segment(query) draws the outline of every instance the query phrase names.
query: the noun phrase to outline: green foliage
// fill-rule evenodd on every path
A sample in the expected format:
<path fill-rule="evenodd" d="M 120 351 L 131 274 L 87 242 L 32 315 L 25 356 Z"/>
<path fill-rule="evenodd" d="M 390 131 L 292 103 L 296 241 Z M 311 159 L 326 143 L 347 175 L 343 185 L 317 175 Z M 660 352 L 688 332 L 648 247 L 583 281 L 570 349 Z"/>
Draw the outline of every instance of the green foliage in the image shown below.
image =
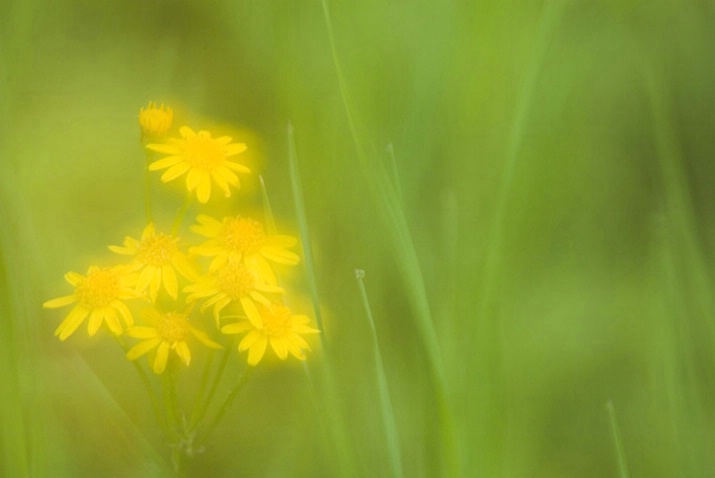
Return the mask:
<path fill-rule="evenodd" d="M 707 1 L 513 1 L 319 2 L 315 0 L 6 1 L 0 7 L 0 260 L 0 476 L 171 476 L 171 466 L 144 387 L 119 349 L 87 342 L 83 330 L 61 345 L 52 334 L 61 318 L 41 309 L 43 301 L 63 294 L 62 273 L 89 265 L 129 230 L 142 230 L 145 158 L 139 145 L 138 110 L 150 100 L 173 105 L 177 122 L 195 127 L 217 124 L 237 128 L 236 140 L 247 142 L 280 229 L 302 238 L 312 257 L 311 265 L 288 279 L 305 293 L 299 309 L 308 312 L 312 298 L 319 302 L 323 339 L 305 365 L 258 368 L 202 453 L 188 462 L 190 476 L 396 477 L 522 477 L 715 476 L 715 295 L 715 197 L 715 88 L 712 52 L 715 3 Z M 224 205 L 228 209 L 260 198 L 257 174 Z M 177 188 L 175 200 L 152 204 L 157 217 L 172 217 L 182 197 Z M 366 297 L 355 282 L 355 269 L 366 270 L 370 320 L 366 320 Z M 237 383 L 243 368 L 229 362 L 227 383 Z M 201 369 L 185 379 L 201 382 Z M 294 190 L 303 202 L 296 215 Z M 219 387 L 217 401 L 232 392 Z"/>

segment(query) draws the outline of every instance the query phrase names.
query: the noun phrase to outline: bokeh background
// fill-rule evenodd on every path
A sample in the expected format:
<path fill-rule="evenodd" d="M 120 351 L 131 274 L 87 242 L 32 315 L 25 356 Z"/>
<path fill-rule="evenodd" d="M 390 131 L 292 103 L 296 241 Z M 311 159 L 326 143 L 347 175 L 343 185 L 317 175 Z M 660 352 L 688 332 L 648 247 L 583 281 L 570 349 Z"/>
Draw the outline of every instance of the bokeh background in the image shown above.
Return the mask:
<path fill-rule="evenodd" d="M 696 477 L 715 476 L 715 188 L 715 3 L 709 0 L 476 0 L 472 1 L 166 0 L 1 0 L 0 13 L 0 476 L 11 477 L 172 477 L 169 459 L 138 377 L 108 336 L 89 342 L 83 329 L 63 344 L 52 335 L 63 313 L 41 309 L 44 300 L 69 293 L 62 274 L 109 258 L 106 246 L 142 229 L 143 158 L 136 117 L 149 100 L 172 104 L 182 125 L 227 129 L 250 146 L 254 166 L 264 177 L 274 214 L 285 233 L 302 234 L 292 184 L 301 183 L 324 336 L 307 363 L 260 367 L 204 452 L 189 462 L 188 476 L 237 477 Z M 295 305 L 314 317 L 306 271 L 303 267 L 292 279 Z M 260 192 L 255 177 L 223 208 L 260 207 Z M 377 338 L 373 334 L 354 270 L 362 268 Z M 157 205 L 171 217 L 182 196 L 168 188 Z M 290 171 L 288 125 L 293 127 L 299 178 Z"/>

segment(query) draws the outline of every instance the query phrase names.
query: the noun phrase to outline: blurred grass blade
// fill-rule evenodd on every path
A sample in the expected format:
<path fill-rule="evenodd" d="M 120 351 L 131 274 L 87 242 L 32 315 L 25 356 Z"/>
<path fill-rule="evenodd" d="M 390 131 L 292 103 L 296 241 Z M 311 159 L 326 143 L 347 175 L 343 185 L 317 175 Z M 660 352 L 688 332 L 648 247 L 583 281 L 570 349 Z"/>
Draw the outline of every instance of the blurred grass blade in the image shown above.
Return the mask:
<path fill-rule="evenodd" d="M 438 338 L 434 325 L 421 268 L 399 195 L 382 160 L 373 147 L 365 146 L 354 112 L 355 110 L 339 59 L 327 0 L 321 0 L 334 66 L 343 103 L 360 166 L 367 181 L 368 186 L 377 205 L 376 211 L 383 216 L 389 231 L 389 237 L 393 243 L 393 251 L 405 282 L 408 298 L 415 312 L 415 322 L 425 348 L 435 393 L 441 436 L 444 476 L 459 477 L 458 460 L 459 451 L 455 435 L 454 424 L 447 386 L 444 366 Z"/>
<path fill-rule="evenodd" d="M 317 326 L 322 331 L 324 330 L 320 303 L 318 295 L 316 277 L 313 260 L 313 256 L 309 230 L 306 214 L 296 150 L 295 145 L 293 128 L 292 124 L 288 124 L 287 130 L 288 140 L 288 155 L 292 189 L 295 206 L 296 214 L 300 232 L 302 246 L 304 253 L 304 262 L 311 296 L 313 303 Z M 325 333 L 320 333 L 321 341 L 325 344 Z"/>
<path fill-rule="evenodd" d="M 315 402 L 319 409 L 318 413 L 323 425 L 329 432 L 331 440 L 330 446 L 334 449 L 337 455 L 341 476 L 356 477 L 356 472 L 349 435 L 341 409 L 337 390 L 339 385 L 335 377 L 324 331 L 321 310 L 321 304 L 318 291 L 308 224 L 306 214 L 292 124 L 287 127 L 288 145 L 288 153 L 293 196 L 304 254 L 304 263 L 317 324 L 322 333 L 319 334 L 324 348 L 324 358 L 320 368 L 322 381 L 321 393 L 318 393 L 318 387 L 309 366 L 305 366 L 306 373 L 313 389 Z"/>
<path fill-rule="evenodd" d="M 365 308 L 365 312 L 369 323 L 373 341 L 374 359 L 380 399 L 380 409 L 387 440 L 388 451 L 392 472 L 392 476 L 400 478 L 404 476 L 402 462 L 400 454 L 400 447 L 399 438 L 395 416 L 384 367 L 382 356 L 380 349 L 375 325 L 370 304 L 364 282 L 364 276 L 365 274 L 363 270 L 355 270 L 356 277 L 362 300 Z"/>
<path fill-rule="evenodd" d="M 614 406 L 612 401 L 610 399 L 606 404 L 607 411 L 608 411 L 613 440 L 618 462 L 619 474 L 619 478 L 629 478 L 625 454 L 622 442 L 622 439 L 618 424 Z"/>

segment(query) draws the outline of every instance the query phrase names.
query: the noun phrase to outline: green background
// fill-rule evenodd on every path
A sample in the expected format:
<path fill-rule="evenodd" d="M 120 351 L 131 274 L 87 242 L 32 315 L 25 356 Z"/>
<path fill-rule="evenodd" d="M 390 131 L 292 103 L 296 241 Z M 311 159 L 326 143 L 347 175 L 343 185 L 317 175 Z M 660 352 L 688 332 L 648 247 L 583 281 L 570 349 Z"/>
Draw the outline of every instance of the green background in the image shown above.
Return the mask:
<path fill-rule="evenodd" d="M 203 453 L 187 463 L 189 476 L 302 477 L 700 477 L 715 476 L 715 298 L 713 286 L 715 227 L 715 3 L 708 0 L 509 0 L 441 1 L 196 0 L 99 2 L 86 0 L 1 0 L 0 9 L 0 476 L 171 477 L 170 463 L 139 379 L 107 335 L 88 342 L 83 328 L 64 344 L 52 336 L 65 311 L 42 310 L 41 303 L 70 292 L 61 275 L 109 258 L 106 248 L 143 227 L 143 159 L 136 116 L 150 99 L 175 106 L 178 122 L 199 129 L 229 124 L 251 149 L 253 167 L 264 176 L 273 211 L 284 233 L 309 233 L 314 274 L 301 267 L 292 280 L 295 310 L 312 315 L 309 277 L 314 279 L 324 322 L 322 338 L 305 369 L 297 362 L 259 368 Z M 216 200 L 214 208 L 237 211 L 261 205 L 255 175 L 230 201 Z M 292 125 L 307 222 L 300 228 L 290 165 L 288 125 Z M 355 271 L 362 268 L 382 359 L 380 363 Z M 156 207 L 170 219 L 182 195 L 168 187 Z M 235 357 L 230 374 L 238 373 L 244 357 Z"/>

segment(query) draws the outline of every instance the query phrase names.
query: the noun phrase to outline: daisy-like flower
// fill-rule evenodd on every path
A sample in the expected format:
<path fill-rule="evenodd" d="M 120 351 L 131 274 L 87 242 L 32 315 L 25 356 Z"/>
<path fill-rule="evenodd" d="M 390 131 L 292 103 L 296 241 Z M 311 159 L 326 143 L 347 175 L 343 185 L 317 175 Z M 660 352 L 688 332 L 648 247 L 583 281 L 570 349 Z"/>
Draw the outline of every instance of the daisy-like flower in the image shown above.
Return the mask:
<path fill-rule="evenodd" d="M 267 283 L 252 270 L 246 267 L 243 262 L 230 261 L 213 273 L 200 278 L 193 284 L 186 287 L 184 291 L 188 293 L 187 302 L 192 302 L 198 299 L 207 299 L 201 307 L 202 312 L 213 305 L 213 312 L 217 325 L 219 324 L 219 314 L 226 306 L 235 301 L 240 302 L 246 315 L 256 326 L 260 326 L 261 322 L 260 316 L 256 306 L 256 302 L 266 304 L 271 303 L 262 293 L 284 293 L 284 291 L 274 283 Z"/>
<path fill-rule="evenodd" d="M 285 360 L 289 353 L 300 360 L 305 360 L 303 350 L 310 350 L 309 345 L 301 335 L 318 333 L 320 331 L 309 326 L 309 318 L 304 315 L 292 315 L 290 310 L 284 306 L 273 303 L 260 307 L 261 324 L 257 325 L 249 321 L 244 321 L 223 326 L 221 332 L 225 334 L 237 334 L 248 332 L 238 345 L 239 353 L 248 350 L 248 364 L 254 366 L 261 361 L 269 344 L 280 360 Z"/>
<path fill-rule="evenodd" d="M 199 224 L 191 227 L 192 231 L 208 238 L 202 245 L 190 249 L 191 253 L 203 256 L 213 257 L 209 270 L 214 271 L 229 261 L 244 261 L 248 267 L 255 270 L 269 281 L 275 282 L 275 276 L 267 260 L 280 264 L 293 265 L 299 263 L 299 255 L 286 249 L 297 245 L 297 239 L 291 236 L 283 235 L 267 235 L 261 223 L 251 219 L 239 216 L 231 217 L 224 217 L 221 221 L 206 215 L 200 215 L 196 218 Z"/>
<path fill-rule="evenodd" d="M 133 270 L 141 270 L 137 280 L 136 289 L 139 294 L 148 289 L 151 300 L 155 301 L 162 282 L 167 293 L 175 300 L 178 295 L 178 288 L 176 271 L 189 280 L 193 280 L 197 276 L 185 254 L 180 251 L 178 244 L 179 239 L 175 236 L 156 232 L 154 225 L 150 223 L 144 229 L 140 240 L 127 236 L 123 242 L 124 246 L 109 246 L 110 250 L 119 254 L 136 256 L 130 265 Z"/>
<path fill-rule="evenodd" d="M 137 297 L 134 287 L 136 280 L 135 274 L 130 274 L 126 267 L 100 268 L 92 265 L 85 276 L 75 272 L 69 272 L 64 276 L 68 283 L 75 287 L 75 292 L 71 295 L 60 297 L 43 303 L 43 308 L 57 308 L 76 303 L 74 307 L 55 331 L 55 335 L 64 342 L 73 333 L 89 315 L 88 334 L 93 337 L 105 321 L 112 334 L 119 335 L 123 334 L 123 327 L 119 319 L 120 315 L 127 326 L 133 325 L 133 316 L 123 300 Z"/>
<path fill-rule="evenodd" d="M 219 344 L 213 341 L 203 332 L 190 325 L 187 315 L 174 312 L 163 314 L 153 309 L 146 309 L 142 315 L 150 326 L 136 326 L 128 328 L 126 332 L 128 336 L 143 340 L 130 349 L 125 356 L 130 360 L 134 360 L 156 348 L 156 353 L 152 366 L 154 372 L 159 375 L 165 370 L 170 351 L 173 350 L 186 366 L 190 365 L 191 357 L 191 352 L 187 343 L 188 336 L 193 336 L 207 346 L 215 349 L 222 348 Z"/>
<path fill-rule="evenodd" d="M 208 131 L 202 130 L 197 133 L 187 126 L 180 127 L 181 139 L 171 138 L 164 144 L 150 144 L 146 146 L 149 150 L 168 155 L 161 159 L 150 164 L 149 169 L 154 171 L 168 168 L 161 177 L 162 182 L 168 182 L 186 173 L 186 185 L 189 192 L 196 190 L 198 200 L 202 203 L 206 203 L 210 199 L 212 179 L 222 189 L 227 197 L 231 195 L 230 186 L 241 187 L 238 177 L 235 173 L 250 173 L 250 169 L 243 165 L 233 162 L 228 159 L 246 150 L 246 145 L 242 143 L 232 143 L 233 139 L 227 135 L 213 139 Z"/>
<path fill-rule="evenodd" d="M 162 105 L 158 107 L 155 102 L 150 102 L 146 108 L 141 108 L 138 118 L 143 137 L 153 137 L 160 136 L 166 133 L 171 126 L 173 119 L 173 110 L 169 107 Z"/>

